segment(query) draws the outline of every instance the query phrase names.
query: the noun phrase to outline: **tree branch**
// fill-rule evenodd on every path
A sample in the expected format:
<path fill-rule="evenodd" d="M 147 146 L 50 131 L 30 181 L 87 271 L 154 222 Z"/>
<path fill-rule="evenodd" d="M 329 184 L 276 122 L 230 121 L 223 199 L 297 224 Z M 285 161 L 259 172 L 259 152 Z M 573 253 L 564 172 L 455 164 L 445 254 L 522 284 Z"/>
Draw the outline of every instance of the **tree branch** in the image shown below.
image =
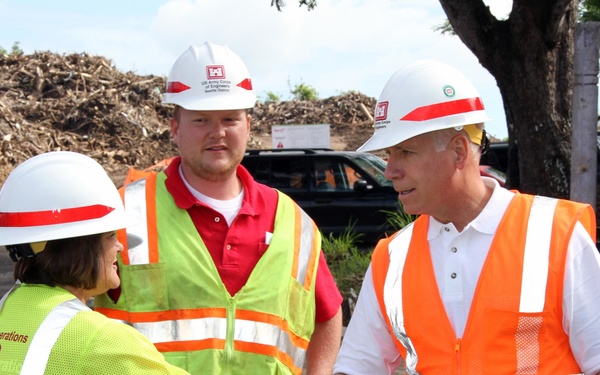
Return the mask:
<path fill-rule="evenodd" d="M 317 4 L 317 0 L 299 0 L 299 7 L 302 7 L 304 4 L 308 9 L 309 11 L 314 9 L 315 8 Z M 281 12 L 283 8 L 286 5 L 284 0 L 271 0 L 271 6 L 276 6 L 277 10 Z"/>
<path fill-rule="evenodd" d="M 463 0 L 459 1 L 453 0 L 439 0 L 441 5 L 444 10 L 453 29 L 465 45 L 478 57 L 485 56 L 489 51 L 494 50 L 498 47 L 498 43 L 496 39 L 497 31 L 500 22 L 492 14 L 488 6 L 481 0 Z"/>
<path fill-rule="evenodd" d="M 545 29 L 544 30 L 544 39 L 548 46 L 552 48 L 559 42 L 559 37 L 562 33 L 562 29 L 566 26 L 566 17 L 573 17 L 573 12 L 577 14 L 577 0 L 557 0 L 549 10 L 549 14 Z"/>

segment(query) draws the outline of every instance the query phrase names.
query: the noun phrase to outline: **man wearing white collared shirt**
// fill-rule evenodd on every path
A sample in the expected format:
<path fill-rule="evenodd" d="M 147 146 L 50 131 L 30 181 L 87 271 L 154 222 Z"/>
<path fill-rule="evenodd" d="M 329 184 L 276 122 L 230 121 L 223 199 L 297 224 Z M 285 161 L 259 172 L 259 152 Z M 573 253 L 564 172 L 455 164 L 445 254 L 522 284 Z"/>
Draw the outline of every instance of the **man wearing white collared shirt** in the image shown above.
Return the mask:
<path fill-rule="evenodd" d="M 334 373 L 357 374 L 392 374 L 404 358 L 408 374 L 499 374 L 600 373 L 600 321 L 596 316 L 600 308 L 600 259 L 593 237 L 595 216 L 589 206 L 578 203 L 515 193 L 502 188 L 493 180 L 479 176 L 478 163 L 486 142 L 483 127 L 486 116 L 477 92 L 459 71 L 440 63 L 428 61 L 415 63 L 401 69 L 391 78 L 379 98 L 375 134 L 358 150 L 363 151 L 386 150 L 389 156 L 385 177 L 392 180 L 406 213 L 422 215 L 416 222 L 378 245 L 362 286 L 361 292 L 334 368 Z"/>
<path fill-rule="evenodd" d="M 495 180 L 482 177 L 486 186 L 493 187 L 494 192 L 484 210 L 459 234 L 452 224 L 443 224 L 431 217 L 428 234 L 436 278 L 447 314 L 458 337 L 463 333 L 478 278 L 496 229 L 504 211 L 515 193 L 499 187 Z M 374 292 L 370 267 L 365 276 L 359 299 L 344 338 L 343 346 L 333 373 L 362 374 L 391 374 L 402 362 L 399 354 L 389 333 Z M 600 309 L 600 299 L 587 297 L 593 295 L 598 296 L 600 291 L 599 255 L 593 243 L 581 225 L 577 225 L 567 253 L 567 266 L 565 276 L 563 307 L 564 317 L 563 325 L 566 332 L 578 332 L 579 340 L 570 340 L 576 358 L 578 353 L 584 353 L 586 347 L 597 340 L 600 324 L 597 314 Z M 598 352 L 592 357 L 579 358 L 585 369 L 586 360 L 598 362 Z M 583 279 L 585 275 L 595 274 L 594 280 Z M 365 352 L 376 347 L 379 353 Z M 454 273 L 458 276 L 454 279 L 448 276 Z M 600 371 L 597 366 L 595 371 Z"/>

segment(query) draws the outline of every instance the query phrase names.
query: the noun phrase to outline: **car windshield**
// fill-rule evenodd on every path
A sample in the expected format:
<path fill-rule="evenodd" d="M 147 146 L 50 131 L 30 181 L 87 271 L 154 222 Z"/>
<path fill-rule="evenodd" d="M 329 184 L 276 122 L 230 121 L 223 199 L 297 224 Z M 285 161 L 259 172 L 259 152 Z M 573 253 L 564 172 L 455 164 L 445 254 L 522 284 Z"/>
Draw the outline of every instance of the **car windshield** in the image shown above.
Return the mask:
<path fill-rule="evenodd" d="M 362 169 L 381 185 L 386 186 L 393 187 L 392 182 L 384 177 L 384 172 L 387 164 L 386 161 L 377 156 L 372 154 L 365 153 L 363 154 L 358 154 L 354 159 L 355 163 L 359 165 Z"/>

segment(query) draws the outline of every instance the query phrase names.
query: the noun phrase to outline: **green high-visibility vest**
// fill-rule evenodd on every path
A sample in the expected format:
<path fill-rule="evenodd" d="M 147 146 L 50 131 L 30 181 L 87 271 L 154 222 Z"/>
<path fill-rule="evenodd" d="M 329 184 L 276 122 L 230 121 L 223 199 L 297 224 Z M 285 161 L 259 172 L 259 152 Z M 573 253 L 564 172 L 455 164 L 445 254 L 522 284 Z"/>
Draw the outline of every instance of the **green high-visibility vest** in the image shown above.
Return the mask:
<path fill-rule="evenodd" d="M 115 322 L 96 312 L 92 311 L 72 294 L 63 288 L 34 284 L 21 284 L 8 295 L 0 308 L 0 375 L 87 375 L 91 374 L 98 375 L 130 374 L 145 375 L 188 374 L 183 370 L 179 369 L 166 362 L 162 354 L 140 333 L 127 325 Z"/>
<path fill-rule="evenodd" d="M 128 322 L 147 336 L 172 364 L 186 369 L 193 374 L 301 374 L 305 353 L 315 325 L 315 282 L 320 253 L 321 237 L 313 221 L 288 197 L 280 193 L 272 239 L 267 249 L 257 264 L 244 287 L 235 296 L 230 296 L 207 249 L 186 210 L 177 207 L 165 186 L 166 175 L 162 172 L 126 186 L 124 197 L 126 209 L 144 213 L 150 224 L 128 229 L 128 249 L 119 259 L 122 292 L 116 304 L 106 296 L 96 298 L 96 309 L 108 316 Z"/>

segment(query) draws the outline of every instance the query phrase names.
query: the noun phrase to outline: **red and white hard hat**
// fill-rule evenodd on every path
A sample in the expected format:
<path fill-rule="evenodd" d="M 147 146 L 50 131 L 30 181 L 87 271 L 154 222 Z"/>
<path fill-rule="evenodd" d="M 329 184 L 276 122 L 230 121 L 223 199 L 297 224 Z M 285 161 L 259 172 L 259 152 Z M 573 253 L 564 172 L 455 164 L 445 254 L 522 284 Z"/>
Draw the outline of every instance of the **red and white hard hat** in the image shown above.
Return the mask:
<path fill-rule="evenodd" d="M 18 165 L 8 177 L 0 190 L 0 245 L 12 245 L 83 236 L 117 230 L 140 221 L 125 213 L 124 207 L 119 192 L 100 164 L 91 158 L 75 152 L 60 151 L 37 155 Z"/>
<path fill-rule="evenodd" d="M 228 110 L 253 108 L 256 102 L 256 96 L 253 90 L 249 72 L 244 63 L 237 54 L 232 51 L 226 46 L 217 45 L 210 42 L 197 46 L 192 46 L 177 59 L 170 72 L 167 82 L 166 92 L 163 97 L 163 104 L 176 104 L 188 110 Z"/>
<path fill-rule="evenodd" d="M 409 64 L 399 69 L 387 82 L 378 100 L 375 111 L 375 130 L 373 136 L 357 150 L 360 151 L 373 151 L 388 148 L 416 136 L 433 131 L 449 128 L 477 124 L 490 120 L 486 114 L 483 103 L 477 91 L 471 82 L 457 69 L 440 62 L 428 60 L 423 60 Z"/>

